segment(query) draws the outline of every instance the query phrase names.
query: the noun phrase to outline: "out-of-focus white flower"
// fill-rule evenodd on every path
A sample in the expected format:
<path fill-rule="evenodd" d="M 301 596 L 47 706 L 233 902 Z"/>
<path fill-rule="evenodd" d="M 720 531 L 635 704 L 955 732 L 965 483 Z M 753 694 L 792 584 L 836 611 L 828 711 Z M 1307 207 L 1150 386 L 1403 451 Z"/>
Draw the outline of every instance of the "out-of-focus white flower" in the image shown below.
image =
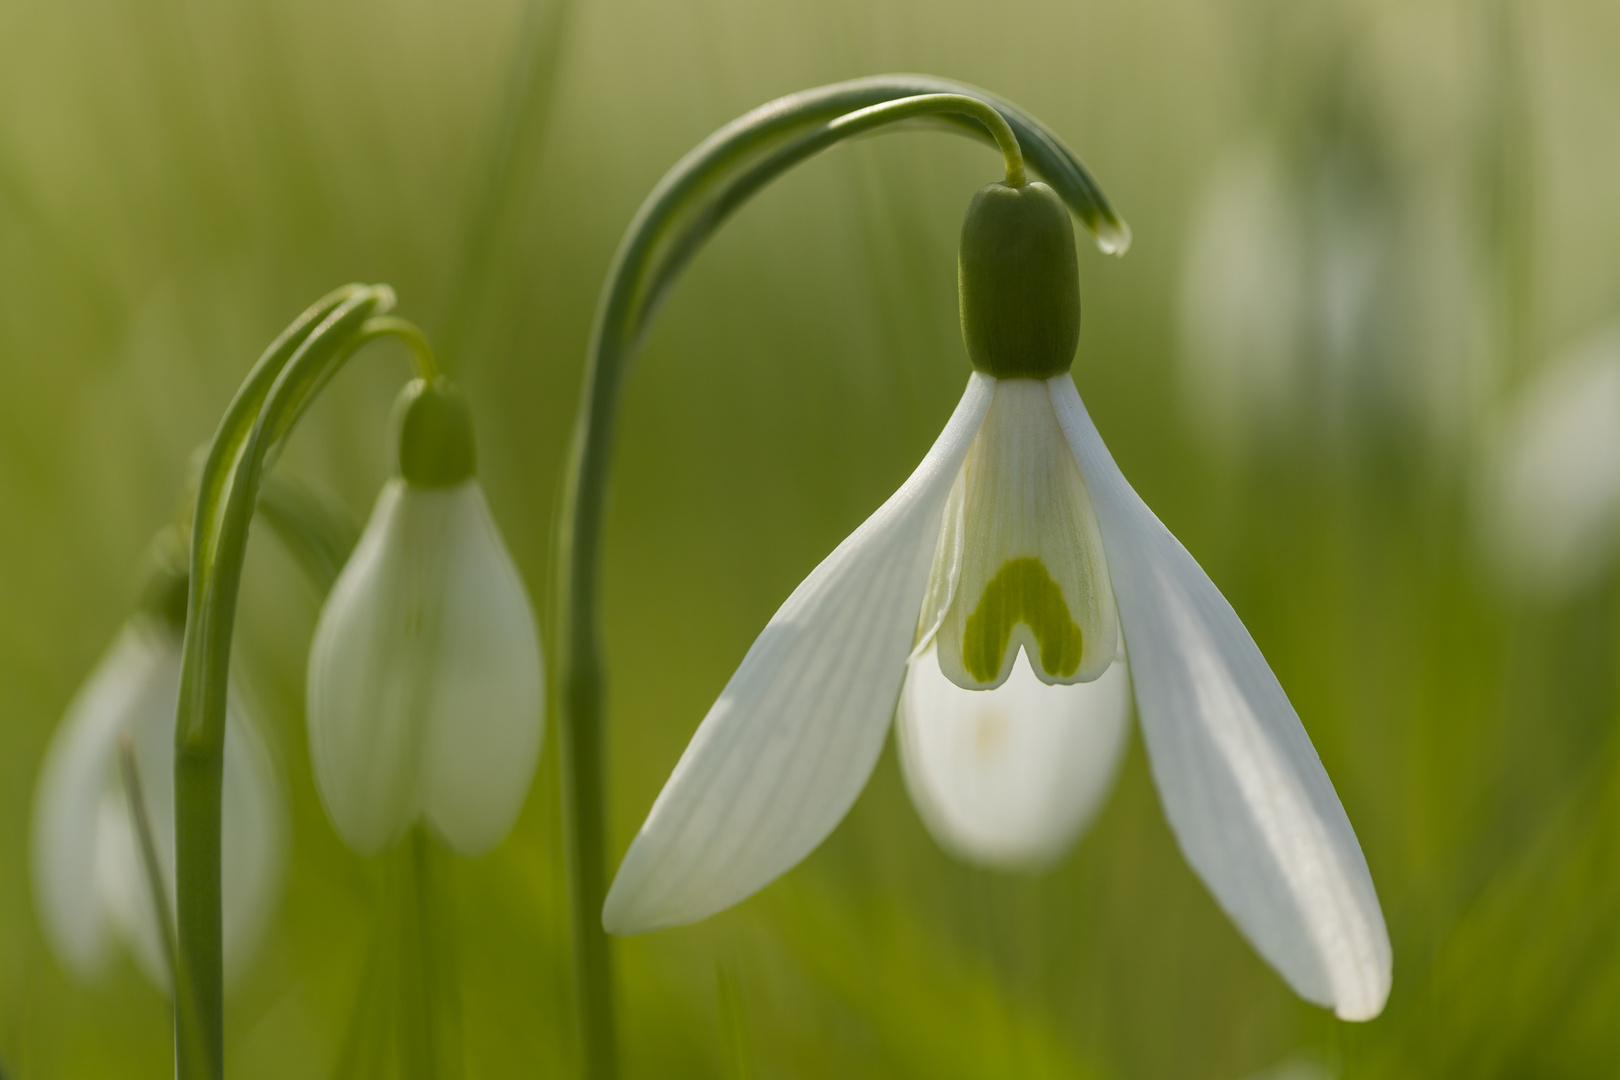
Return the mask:
<path fill-rule="evenodd" d="M 1195 208 L 1181 273 L 1180 326 L 1183 385 L 1189 411 L 1217 444 L 1234 447 L 1261 433 L 1304 423 L 1337 427 L 1353 412 L 1380 398 L 1408 410 L 1425 389 L 1385 356 L 1392 318 L 1389 301 L 1396 260 L 1387 196 L 1364 175 L 1368 165 L 1341 142 L 1316 155 L 1306 168 L 1288 160 L 1270 140 L 1255 138 L 1235 146 L 1210 174 Z"/>
<path fill-rule="evenodd" d="M 1513 405 L 1493 446 L 1488 467 L 1481 522 L 1487 551 L 1513 586 L 1544 596 L 1568 595 L 1609 566 L 1620 549 L 1620 327 L 1612 327 L 1538 372 Z"/>
<path fill-rule="evenodd" d="M 1306 389 L 1299 361 L 1304 335 L 1302 314 L 1307 288 L 1303 273 L 1306 245 L 1295 196 L 1281 161 L 1269 145 L 1260 141 L 1231 152 L 1209 177 L 1195 210 L 1182 269 L 1180 315 L 1184 387 L 1192 414 L 1223 442 L 1235 441 L 1254 425 L 1267 425 L 1298 407 Z"/>
<path fill-rule="evenodd" d="M 473 470 L 471 424 L 459 395 L 441 381 L 409 387 L 401 408 L 401 476 L 386 484 L 354 554 L 340 575 L 320 616 L 311 653 L 308 680 L 308 724 L 316 785 L 329 816 L 344 841 L 361 854 L 381 852 L 419 820 L 429 822 L 451 847 L 467 856 L 488 851 L 506 837 L 523 805 L 537 762 L 542 737 L 543 675 L 534 615 L 518 571 L 504 545 Z"/>
<path fill-rule="evenodd" d="M 120 741 L 127 735 L 133 746 L 161 870 L 173 911 L 175 876 L 173 756 L 182 649 L 179 631 L 157 616 L 141 614 L 130 621 L 71 704 L 49 747 L 35 794 L 32 857 L 36 905 L 48 938 L 60 958 L 75 972 L 90 977 L 105 968 L 114 939 L 123 939 L 153 983 L 168 987 L 167 959 L 119 768 Z M 238 971 L 256 943 L 272 909 L 281 869 L 283 823 L 279 783 L 267 751 L 234 696 L 227 711 L 222 834 L 223 945 L 227 973 Z"/>

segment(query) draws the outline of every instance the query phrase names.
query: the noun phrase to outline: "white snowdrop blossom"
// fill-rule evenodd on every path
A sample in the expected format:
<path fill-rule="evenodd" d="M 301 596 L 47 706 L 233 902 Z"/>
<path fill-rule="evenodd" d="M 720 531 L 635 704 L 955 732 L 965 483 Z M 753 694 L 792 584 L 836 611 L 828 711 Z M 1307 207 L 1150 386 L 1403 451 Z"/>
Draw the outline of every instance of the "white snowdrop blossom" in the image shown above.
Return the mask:
<path fill-rule="evenodd" d="M 32 849 L 35 901 L 48 940 L 61 960 L 80 976 L 91 977 L 106 969 L 116 940 L 124 942 L 153 983 L 167 988 L 169 980 L 165 950 L 119 767 L 121 739 L 131 740 L 171 914 L 174 909 L 175 866 L 173 757 L 182 652 L 180 631 L 143 614 L 131 620 L 70 705 L 46 755 L 35 796 Z M 234 696 L 227 709 L 222 820 L 223 945 L 227 974 L 240 970 L 257 942 L 271 912 L 280 877 L 284 828 L 279 781 L 266 749 Z"/>
<path fill-rule="evenodd" d="M 340 836 L 358 853 L 375 854 L 390 846 L 419 820 L 431 825 L 450 847 L 467 856 L 488 852 L 505 838 L 523 805 L 537 764 L 543 729 L 543 674 L 535 618 L 522 579 L 501 538 L 471 464 L 470 425 L 458 396 L 419 382 L 407 389 L 401 451 L 401 474 L 385 486 L 354 554 L 338 578 L 318 621 L 308 669 L 308 729 L 316 784 L 327 813 Z M 410 443 L 435 397 L 451 399 L 446 429 L 421 438 L 434 452 L 431 462 L 414 457 Z"/>
<path fill-rule="evenodd" d="M 605 903 L 603 923 L 613 933 L 634 933 L 700 920 L 748 897 L 804 859 L 846 815 L 875 767 L 899 700 L 902 761 L 924 819 L 949 848 L 993 864 L 1037 867 L 1062 853 L 1108 787 L 1121 752 L 1130 685 L 1165 813 L 1189 862 L 1243 933 L 1300 995 L 1353 1020 L 1378 1015 L 1390 990 L 1391 950 L 1380 907 L 1358 840 L 1300 720 L 1248 632 L 1209 578 L 1130 487 L 1097 432 L 1067 371 L 1079 335 L 1072 225 L 1049 187 L 986 187 L 970 209 L 962 241 L 963 329 L 976 370 L 941 436 L 903 486 L 809 575 L 771 619 L 699 727 L 626 854 Z M 1029 259 L 1074 294 L 1069 307 L 1020 261 Z M 1068 326 L 1030 330 L 1032 309 Z M 1059 227 L 1068 253 L 1038 248 Z M 1026 233 L 985 247 L 987 229 Z"/>

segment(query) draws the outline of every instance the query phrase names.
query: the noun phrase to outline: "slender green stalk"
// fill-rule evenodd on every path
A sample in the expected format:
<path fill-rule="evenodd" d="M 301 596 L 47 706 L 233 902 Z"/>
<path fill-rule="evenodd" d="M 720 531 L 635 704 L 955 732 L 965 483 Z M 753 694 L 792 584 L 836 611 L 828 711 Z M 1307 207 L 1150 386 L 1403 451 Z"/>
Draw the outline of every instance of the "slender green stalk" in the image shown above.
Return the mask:
<path fill-rule="evenodd" d="M 388 287 L 350 285 L 332 293 L 300 316 L 262 355 L 227 410 L 202 468 L 192 529 L 191 570 L 175 747 L 175 800 L 177 863 L 176 1045 L 202 1047 L 199 1055 L 180 1054 L 176 1067 L 180 1080 L 221 1080 L 224 1074 L 220 869 L 221 807 L 226 704 L 236 608 L 249 531 L 265 472 L 308 405 L 354 352 L 367 342 L 383 336 L 399 337 L 412 349 L 418 372 L 430 379 L 436 372 L 431 351 L 419 332 L 403 321 L 381 317 L 394 301 Z"/>
<path fill-rule="evenodd" d="M 174 920 L 137 765 L 132 738 L 126 733 L 119 741 L 119 760 L 121 777 L 135 836 L 138 858 L 149 895 L 171 988 L 176 985 L 178 955 Z M 201 1064 L 202 1047 L 194 1040 L 176 1045 L 176 1055 L 192 1059 L 194 1069 Z M 189 1001 L 176 995 L 174 1009 L 190 1008 Z M 177 1028 L 195 1030 L 194 1025 L 177 1025 Z"/>
<path fill-rule="evenodd" d="M 409 1080 L 436 1080 L 440 1051 L 433 997 L 439 974 L 433 932 L 433 913 L 429 837 L 420 824 L 412 829 L 405 854 L 407 865 L 399 887 L 401 970 L 398 986 L 400 997 L 396 1017 L 401 1076 Z"/>
<path fill-rule="evenodd" d="M 606 890 L 603 749 L 604 684 L 597 608 L 603 516 L 619 393 L 626 369 L 661 299 L 706 239 L 750 197 L 794 166 L 842 141 L 905 119 L 927 117 L 1002 148 L 1010 183 L 1022 183 L 1026 164 L 1048 181 L 1108 252 L 1124 253 L 1130 234 L 1082 163 L 1054 134 L 1016 107 L 969 85 L 925 76 L 896 75 L 856 80 L 810 90 L 771 102 L 721 128 L 675 165 L 641 205 L 618 249 L 597 306 L 559 523 L 557 576 L 560 728 L 577 994 L 584 1074 L 590 1080 L 614 1080 L 617 1070 L 610 949 L 599 918 Z"/>

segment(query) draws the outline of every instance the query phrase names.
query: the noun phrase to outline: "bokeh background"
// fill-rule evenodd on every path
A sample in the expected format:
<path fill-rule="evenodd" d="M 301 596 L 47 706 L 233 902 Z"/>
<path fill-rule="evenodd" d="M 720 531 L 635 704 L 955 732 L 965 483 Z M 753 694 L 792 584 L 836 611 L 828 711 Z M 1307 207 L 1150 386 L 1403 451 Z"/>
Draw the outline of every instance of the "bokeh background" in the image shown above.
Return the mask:
<path fill-rule="evenodd" d="M 1049 123 L 1088 161 L 1137 235 L 1123 261 L 1081 248 L 1085 320 L 1075 377 L 1125 473 L 1227 593 L 1296 704 L 1362 840 L 1395 941 L 1395 991 L 1382 1018 L 1353 1027 L 1297 1000 L 1248 948 L 1184 864 L 1161 814 L 1138 740 L 1098 823 L 1060 867 L 1042 878 L 996 876 L 952 862 L 919 826 L 889 750 L 850 818 L 807 863 L 754 899 L 702 925 L 623 942 L 618 954 L 628 1073 L 643 1077 L 1591 1077 L 1620 1069 L 1620 760 L 1615 522 L 1598 508 L 1576 573 L 1541 574 L 1556 555 L 1497 539 L 1544 524 L 1495 493 L 1521 399 L 1620 316 L 1620 7 L 1607 0 L 1017 0 L 819 0 L 138 1 L 14 0 L 0 6 L 0 1063 L 15 1078 L 166 1075 L 168 1006 L 127 958 L 97 985 L 72 980 L 45 945 L 26 878 L 33 780 L 55 722 L 128 613 L 149 538 L 170 518 L 192 455 L 259 350 L 304 306 L 345 280 L 389 281 L 474 401 L 489 499 L 540 606 L 549 601 L 550 528 L 592 306 L 621 229 L 664 168 L 716 126 L 774 95 L 866 73 L 921 70 L 993 88 Z M 955 324 L 955 235 L 966 200 L 999 166 L 982 146 L 920 130 L 847 145 L 807 165 L 748 206 L 697 261 L 662 312 L 626 396 L 605 563 L 614 862 L 753 635 L 806 572 L 909 474 L 950 411 L 969 371 Z M 350 855 L 327 826 L 308 772 L 301 703 L 305 654 L 319 601 L 272 539 L 254 543 L 239 637 L 243 676 L 283 774 L 291 821 L 288 871 L 271 932 L 227 1003 L 232 1074 L 239 1077 L 395 1076 L 388 976 L 397 867 Z M 518 831 L 488 858 L 434 860 L 451 971 L 439 1001 L 465 1077 L 566 1076 L 575 1067 L 554 731 Z M 380 347 L 343 374 L 297 435 L 283 467 L 330 490 L 363 519 L 388 468 L 386 414 L 406 364 Z M 1529 490 L 1603 468 L 1579 443 Z"/>

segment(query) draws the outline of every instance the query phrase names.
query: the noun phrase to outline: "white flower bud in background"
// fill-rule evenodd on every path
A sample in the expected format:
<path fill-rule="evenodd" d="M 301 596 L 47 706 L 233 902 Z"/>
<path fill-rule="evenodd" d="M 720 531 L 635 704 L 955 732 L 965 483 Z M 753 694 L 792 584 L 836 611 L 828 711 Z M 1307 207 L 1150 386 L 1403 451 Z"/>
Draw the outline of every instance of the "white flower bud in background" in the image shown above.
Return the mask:
<path fill-rule="evenodd" d="M 46 754 L 35 796 L 32 845 L 33 880 L 37 909 L 48 940 L 64 964 L 81 976 L 92 977 L 106 969 L 116 940 L 125 943 L 153 983 L 168 988 L 166 955 L 119 767 L 120 741 L 127 736 L 133 747 L 162 876 L 173 908 L 175 873 L 173 754 L 182 652 L 181 630 L 171 613 L 145 612 L 131 619 L 71 704 Z M 228 976 L 243 967 L 271 914 L 281 871 L 283 823 L 279 782 L 265 747 L 235 697 L 228 706 L 225 743 L 222 866 L 224 960 Z M 183 622 L 184 576 L 175 585 L 180 597 L 179 622 Z"/>
<path fill-rule="evenodd" d="M 346 843 L 362 855 L 383 851 L 420 820 L 432 826 L 450 847 L 464 855 L 482 854 L 504 840 L 522 807 L 537 763 L 543 728 L 543 672 L 534 615 L 520 574 L 504 546 L 477 479 L 470 417 L 463 398 L 447 381 L 407 386 L 398 406 L 400 475 L 385 485 L 357 548 L 331 592 L 316 629 L 308 676 L 308 724 L 315 780 L 329 818 Z"/>
<path fill-rule="evenodd" d="M 1551 600 L 1570 596 L 1610 567 L 1620 546 L 1620 327 L 1610 327 L 1536 373 L 1510 407 L 1493 440 L 1481 503 L 1481 532 L 1486 550 L 1506 584 L 1527 595 Z"/>

